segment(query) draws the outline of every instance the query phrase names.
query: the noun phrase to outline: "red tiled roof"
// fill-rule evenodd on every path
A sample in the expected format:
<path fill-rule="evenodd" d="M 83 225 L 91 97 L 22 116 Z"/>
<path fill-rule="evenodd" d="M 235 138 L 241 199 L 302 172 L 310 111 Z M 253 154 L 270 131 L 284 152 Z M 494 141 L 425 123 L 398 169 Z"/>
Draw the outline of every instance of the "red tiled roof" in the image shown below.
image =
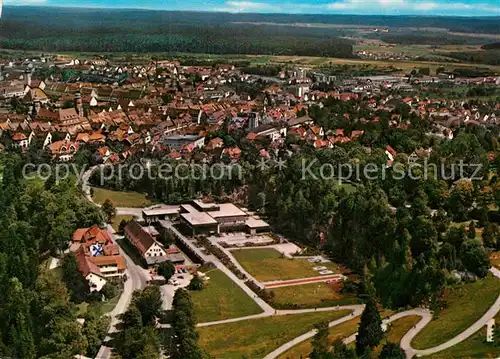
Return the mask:
<path fill-rule="evenodd" d="M 134 246 L 138 249 L 140 253 L 144 255 L 146 252 L 155 242 L 154 238 L 147 232 L 143 230 L 142 226 L 136 221 L 132 219 L 127 225 L 124 230 L 127 237 Z"/>

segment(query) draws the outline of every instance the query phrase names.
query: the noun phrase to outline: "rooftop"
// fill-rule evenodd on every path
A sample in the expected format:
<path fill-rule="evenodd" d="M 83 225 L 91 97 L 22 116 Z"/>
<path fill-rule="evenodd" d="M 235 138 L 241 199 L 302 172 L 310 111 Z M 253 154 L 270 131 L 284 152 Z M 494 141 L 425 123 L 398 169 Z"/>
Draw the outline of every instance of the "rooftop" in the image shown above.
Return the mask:
<path fill-rule="evenodd" d="M 214 225 L 218 223 L 217 221 L 205 212 L 199 212 L 195 210 L 195 211 L 187 213 L 182 213 L 181 216 L 182 218 L 192 225 Z M 190 207 L 194 210 L 193 206 L 187 205 Z"/>

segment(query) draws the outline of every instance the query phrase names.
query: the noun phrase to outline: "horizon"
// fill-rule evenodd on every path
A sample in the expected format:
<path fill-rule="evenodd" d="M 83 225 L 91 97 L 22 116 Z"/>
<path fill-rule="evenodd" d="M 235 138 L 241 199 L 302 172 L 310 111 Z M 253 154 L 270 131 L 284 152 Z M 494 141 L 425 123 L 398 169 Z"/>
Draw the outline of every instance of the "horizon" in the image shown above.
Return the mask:
<path fill-rule="evenodd" d="M 3 5 L 7 7 L 43 7 L 115 10 L 183 11 L 190 12 L 215 12 L 240 14 L 324 15 L 367 16 L 409 16 L 448 17 L 486 17 L 490 18 L 500 17 L 500 7 L 497 2 L 489 0 L 480 2 L 469 0 L 458 3 L 447 0 L 426 1 L 392 0 L 340 0 L 336 1 L 326 0 L 317 1 L 310 3 L 306 0 L 229 1 L 225 0 L 213 0 L 209 1 L 197 0 L 190 0 L 186 1 L 174 0 L 167 3 L 161 0 L 145 0 L 141 1 L 142 6 L 137 6 L 137 2 L 130 0 L 122 0 L 114 3 L 109 0 L 81 0 L 77 2 L 69 1 L 62 5 L 56 0 L 4 0 Z M 2 0 L 0 0 L 0 17 L 1 13 Z"/>

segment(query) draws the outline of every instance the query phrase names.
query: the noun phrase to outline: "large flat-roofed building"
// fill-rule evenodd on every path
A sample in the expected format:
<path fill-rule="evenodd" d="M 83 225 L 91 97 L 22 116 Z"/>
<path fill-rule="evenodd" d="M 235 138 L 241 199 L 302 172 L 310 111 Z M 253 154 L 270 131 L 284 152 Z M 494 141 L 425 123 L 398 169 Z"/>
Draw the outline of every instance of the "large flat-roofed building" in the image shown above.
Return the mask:
<path fill-rule="evenodd" d="M 180 209 L 180 205 L 160 205 L 158 206 L 151 207 L 142 211 L 142 215 L 143 219 L 146 223 L 152 223 L 157 222 L 161 220 L 176 218 L 179 216 Z"/>
<path fill-rule="evenodd" d="M 197 200 L 193 200 L 191 204 L 184 204 L 180 206 L 180 215 L 181 221 L 193 234 L 202 233 L 219 233 L 222 231 L 231 231 L 240 230 L 252 233 L 269 229 L 269 225 L 262 220 L 255 218 L 231 203 L 223 203 L 217 204 L 212 202 L 208 203 Z"/>
<path fill-rule="evenodd" d="M 168 136 L 164 138 L 165 144 L 171 149 L 179 151 L 185 148 L 185 147 L 200 148 L 204 147 L 205 143 L 205 137 L 200 136 L 196 135 L 178 135 L 174 136 Z"/>

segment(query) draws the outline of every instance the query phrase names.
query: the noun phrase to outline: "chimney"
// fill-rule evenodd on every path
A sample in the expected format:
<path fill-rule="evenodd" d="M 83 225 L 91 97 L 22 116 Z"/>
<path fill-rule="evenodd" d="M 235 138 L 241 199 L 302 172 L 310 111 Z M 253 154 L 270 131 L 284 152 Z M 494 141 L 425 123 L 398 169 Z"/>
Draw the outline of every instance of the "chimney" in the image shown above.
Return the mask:
<path fill-rule="evenodd" d="M 77 91 L 75 94 L 75 105 L 77 112 L 80 117 L 82 117 L 84 116 L 82 100 L 80 91 Z"/>

